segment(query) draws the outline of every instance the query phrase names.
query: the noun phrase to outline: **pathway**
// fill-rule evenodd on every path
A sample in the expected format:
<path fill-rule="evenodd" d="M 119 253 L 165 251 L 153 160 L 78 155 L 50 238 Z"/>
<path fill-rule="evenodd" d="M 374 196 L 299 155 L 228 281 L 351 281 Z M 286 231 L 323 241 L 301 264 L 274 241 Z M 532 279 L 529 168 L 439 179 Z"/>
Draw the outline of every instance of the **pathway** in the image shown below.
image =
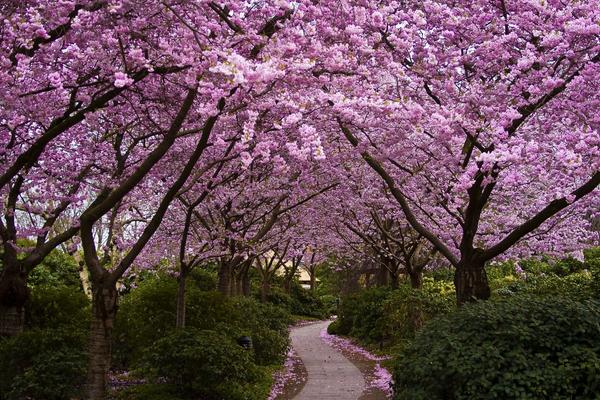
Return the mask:
<path fill-rule="evenodd" d="M 331 321 L 324 321 L 308 325 L 294 328 L 291 332 L 292 345 L 298 355 L 302 359 L 308 374 L 308 380 L 300 393 L 293 400 L 358 400 L 365 388 L 365 382 L 362 374 L 356 366 L 338 351 L 334 349 L 321 340 L 320 333 Z"/>

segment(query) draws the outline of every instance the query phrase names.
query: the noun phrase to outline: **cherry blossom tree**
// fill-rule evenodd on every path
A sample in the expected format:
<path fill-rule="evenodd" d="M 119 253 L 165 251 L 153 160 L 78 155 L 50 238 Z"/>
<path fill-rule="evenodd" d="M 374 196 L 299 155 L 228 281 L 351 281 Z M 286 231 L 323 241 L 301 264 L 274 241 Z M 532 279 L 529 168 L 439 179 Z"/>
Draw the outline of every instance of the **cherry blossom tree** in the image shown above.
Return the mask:
<path fill-rule="evenodd" d="M 306 41 L 312 41 L 317 63 L 311 71 L 319 82 L 303 93 L 313 105 L 310 116 L 333 139 L 345 138 L 357 154 L 380 176 L 410 225 L 456 268 L 457 303 L 490 297 L 484 263 L 498 257 L 544 251 L 552 243 L 552 250 L 573 250 L 589 244 L 589 224 L 581 216 L 587 209 L 598 210 L 599 156 L 597 116 L 599 53 L 598 3 L 594 1 L 582 3 L 503 1 L 448 2 L 442 1 L 374 3 L 370 2 L 320 3 L 318 9 L 306 7 L 304 12 L 313 14 L 318 22 L 308 30 Z M 577 225 L 570 239 L 564 232 Z"/>

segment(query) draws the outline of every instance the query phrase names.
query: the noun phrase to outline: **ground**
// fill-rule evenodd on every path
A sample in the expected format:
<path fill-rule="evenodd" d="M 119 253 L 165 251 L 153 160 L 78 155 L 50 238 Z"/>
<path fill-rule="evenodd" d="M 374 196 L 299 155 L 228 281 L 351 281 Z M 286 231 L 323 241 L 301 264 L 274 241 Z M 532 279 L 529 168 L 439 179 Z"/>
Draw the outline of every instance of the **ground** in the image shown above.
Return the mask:
<path fill-rule="evenodd" d="M 282 400 L 327 400 L 331 399 L 342 400 L 382 400 L 387 398 L 384 392 L 371 386 L 376 363 L 349 349 L 333 345 L 331 341 L 324 340 L 324 333 L 330 321 L 321 321 L 294 327 L 291 331 L 291 337 L 294 357 L 298 360 L 293 363 L 295 370 L 306 375 L 306 379 L 296 379 L 285 385 L 285 388 L 277 399 Z M 298 367 L 300 361 L 304 368 Z"/>

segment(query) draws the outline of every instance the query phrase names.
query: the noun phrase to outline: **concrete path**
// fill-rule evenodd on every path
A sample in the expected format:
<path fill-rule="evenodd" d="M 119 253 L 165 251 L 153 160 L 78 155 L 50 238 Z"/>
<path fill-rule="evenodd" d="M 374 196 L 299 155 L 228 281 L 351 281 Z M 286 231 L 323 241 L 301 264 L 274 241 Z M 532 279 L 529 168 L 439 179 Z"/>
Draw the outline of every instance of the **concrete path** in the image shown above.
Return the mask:
<path fill-rule="evenodd" d="M 320 337 L 320 331 L 328 326 L 330 320 L 291 329 L 292 346 L 305 365 L 308 375 L 307 381 L 303 389 L 293 400 L 358 400 L 365 387 L 365 382 L 362 374 L 357 367 L 339 352 L 322 341 Z"/>

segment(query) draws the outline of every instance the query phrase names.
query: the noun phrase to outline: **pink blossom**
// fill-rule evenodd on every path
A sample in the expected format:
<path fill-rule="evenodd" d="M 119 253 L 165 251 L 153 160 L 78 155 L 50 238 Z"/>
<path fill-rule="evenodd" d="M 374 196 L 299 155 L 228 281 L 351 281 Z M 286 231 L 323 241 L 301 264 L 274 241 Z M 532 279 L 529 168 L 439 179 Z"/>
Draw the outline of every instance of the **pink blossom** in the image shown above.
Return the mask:
<path fill-rule="evenodd" d="M 114 86 L 120 88 L 131 85 L 134 81 L 126 74 L 122 72 L 116 72 L 114 75 Z"/>

